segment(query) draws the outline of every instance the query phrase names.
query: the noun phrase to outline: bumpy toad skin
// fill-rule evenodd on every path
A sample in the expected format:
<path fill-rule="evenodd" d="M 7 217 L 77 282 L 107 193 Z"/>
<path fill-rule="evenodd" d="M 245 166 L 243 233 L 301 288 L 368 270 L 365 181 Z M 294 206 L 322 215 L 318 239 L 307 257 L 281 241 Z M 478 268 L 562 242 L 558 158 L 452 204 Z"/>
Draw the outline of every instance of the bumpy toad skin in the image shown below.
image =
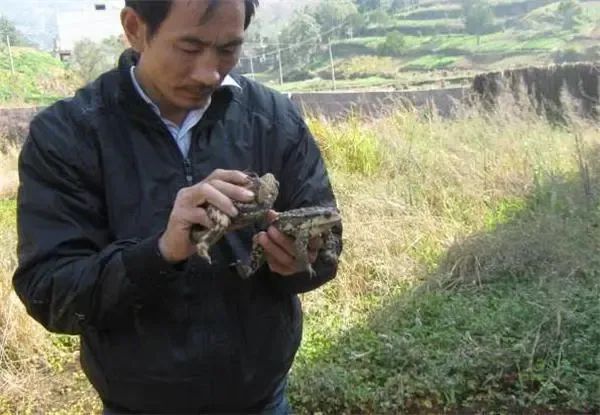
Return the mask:
<path fill-rule="evenodd" d="M 279 213 L 277 219 L 271 224 L 287 236 L 294 238 L 298 265 L 299 269 L 307 271 L 311 278 L 316 276 L 308 257 L 308 244 L 310 239 L 317 236 L 322 236 L 324 242 L 319 254 L 324 260 L 333 263 L 337 262 L 337 241 L 331 231 L 332 227 L 341 222 L 341 218 L 337 209 L 329 207 L 306 207 Z M 243 278 L 248 278 L 258 270 L 265 262 L 264 250 L 261 245 L 254 242 L 248 265 L 238 261 L 237 268 L 239 275 Z"/>
<path fill-rule="evenodd" d="M 193 226 L 189 236 L 196 245 L 198 255 L 205 259 L 210 265 L 211 259 L 208 251 L 226 232 L 232 228 L 240 228 L 265 219 L 268 211 L 271 209 L 278 195 L 279 188 L 279 184 L 274 175 L 268 173 L 259 178 L 256 174 L 250 173 L 251 184 L 247 187 L 255 193 L 255 200 L 249 203 L 234 202 L 234 205 L 239 212 L 237 216 L 232 218 L 212 205 L 207 206 L 206 210 L 207 215 L 214 225 L 212 228 L 206 228 L 200 225 Z"/>

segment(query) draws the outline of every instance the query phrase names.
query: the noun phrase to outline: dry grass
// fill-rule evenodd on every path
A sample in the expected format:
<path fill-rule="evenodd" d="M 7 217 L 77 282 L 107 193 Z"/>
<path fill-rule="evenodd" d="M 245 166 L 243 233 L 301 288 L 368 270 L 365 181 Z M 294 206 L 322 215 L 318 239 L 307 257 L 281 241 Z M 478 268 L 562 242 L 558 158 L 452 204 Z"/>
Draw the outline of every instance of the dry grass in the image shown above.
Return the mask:
<path fill-rule="evenodd" d="M 400 285 L 415 285 L 438 267 L 442 254 L 457 242 L 485 228 L 493 211 L 510 200 L 523 200 L 544 182 L 556 177 L 578 173 L 576 136 L 573 129 L 554 127 L 536 115 L 532 108 L 520 105 L 509 97 L 503 97 L 498 111 L 489 115 L 468 109 L 455 120 L 441 120 L 434 116 L 424 116 L 414 109 L 398 111 L 382 119 L 365 122 L 354 119 L 333 125 L 322 120 L 312 119 L 310 125 L 318 139 L 330 166 L 345 223 L 345 249 L 340 277 L 326 290 L 307 295 L 307 309 L 322 306 L 323 296 L 335 296 L 338 304 L 357 304 L 356 298 L 388 295 Z M 578 133 L 587 148 L 600 144 L 597 127 L 588 121 L 578 127 Z"/>
<path fill-rule="evenodd" d="M 60 409 L 65 408 L 62 413 L 68 413 L 82 403 L 88 408 L 96 406 L 95 397 L 89 386 L 84 381 L 78 367 L 77 354 L 69 344 L 74 339 L 48 334 L 40 325 L 27 315 L 25 309 L 12 288 L 12 275 L 16 266 L 16 246 L 15 199 L 18 186 L 17 166 L 19 150 L 16 146 L 9 146 L 4 152 L 0 152 L 0 245 L 2 249 L 0 253 L 0 413 L 49 413 L 48 408 Z M 64 396 L 64 402 L 58 404 L 54 402 L 58 396 Z M 82 409 L 79 413 L 88 413 L 89 409 Z"/>
<path fill-rule="evenodd" d="M 18 186 L 18 173 L 17 168 L 19 149 L 16 145 L 11 145 L 6 148 L 4 152 L 0 152 L 0 200 L 14 197 L 16 194 Z M 0 141 L 4 140 L 1 136 Z"/>
<path fill-rule="evenodd" d="M 47 336 L 38 324 L 28 317 L 23 306 L 12 289 L 11 280 L 13 271 L 16 265 L 16 236 L 14 220 L 14 213 L 8 213 L 9 209 L 14 211 L 14 203 L 8 202 L 3 202 L 0 220 L 0 244 L 3 248 L 0 252 L 0 400 L 0 407 L 9 403 L 15 408 L 26 408 L 32 396 L 32 391 L 36 391 L 44 386 L 44 373 L 50 373 L 44 367 L 48 368 L 47 355 L 51 348 L 51 344 Z"/>

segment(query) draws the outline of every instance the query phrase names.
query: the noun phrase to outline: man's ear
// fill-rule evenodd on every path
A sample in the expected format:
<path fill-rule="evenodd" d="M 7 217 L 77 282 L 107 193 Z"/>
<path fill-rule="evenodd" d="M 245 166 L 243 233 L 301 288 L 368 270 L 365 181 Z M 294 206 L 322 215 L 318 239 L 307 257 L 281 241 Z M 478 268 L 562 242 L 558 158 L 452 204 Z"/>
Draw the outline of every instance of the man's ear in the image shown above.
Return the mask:
<path fill-rule="evenodd" d="M 147 42 L 147 26 L 136 11 L 130 7 L 125 7 L 121 12 L 121 21 L 124 32 L 131 46 L 136 52 L 141 53 L 146 48 Z"/>

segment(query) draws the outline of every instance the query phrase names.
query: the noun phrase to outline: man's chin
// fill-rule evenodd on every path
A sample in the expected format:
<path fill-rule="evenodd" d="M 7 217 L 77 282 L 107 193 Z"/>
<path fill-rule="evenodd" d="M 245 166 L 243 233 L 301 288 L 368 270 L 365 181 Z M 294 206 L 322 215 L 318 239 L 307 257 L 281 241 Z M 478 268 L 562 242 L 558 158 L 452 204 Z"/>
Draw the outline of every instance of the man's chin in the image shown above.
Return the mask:
<path fill-rule="evenodd" d="M 205 108 L 210 101 L 210 95 L 197 95 L 187 94 L 180 97 L 180 101 L 183 107 L 187 108 L 189 110 L 200 109 Z"/>

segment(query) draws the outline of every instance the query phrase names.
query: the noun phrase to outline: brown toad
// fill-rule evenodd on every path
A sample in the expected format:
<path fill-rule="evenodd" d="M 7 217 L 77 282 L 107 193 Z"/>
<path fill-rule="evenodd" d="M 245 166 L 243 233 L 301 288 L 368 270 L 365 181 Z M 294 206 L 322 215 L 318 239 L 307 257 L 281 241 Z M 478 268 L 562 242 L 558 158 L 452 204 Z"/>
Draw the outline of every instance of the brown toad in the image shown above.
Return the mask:
<path fill-rule="evenodd" d="M 247 188 L 255 193 L 255 198 L 253 202 L 245 203 L 234 201 L 234 205 L 238 211 L 238 215 L 232 218 L 212 205 L 208 205 L 206 209 L 207 215 L 214 225 L 212 228 L 206 228 L 201 225 L 194 225 L 191 230 L 190 235 L 191 240 L 196 244 L 198 255 L 202 257 L 211 263 L 211 258 L 208 252 L 211 246 L 215 244 L 227 231 L 240 228 L 265 219 L 268 211 L 273 205 L 278 195 L 279 189 L 279 184 L 273 174 L 267 173 L 261 177 L 253 173 L 249 173 L 250 183 Z"/>
<path fill-rule="evenodd" d="M 300 269 L 307 271 L 312 279 L 316 274 L 308 258 L 308 244 L 310 239 L 317 236 L 323 236 L 323 243 L 318 255 L 324 260 L 331 263 L 337 263 L 337 254 L 338 240 L 331 230 L 334 226 L 341 223 L 341 218 L 337 208 L 321 206 L 300 208 L 278 213 L 276 218 L 271 224 L 284 234 L 294 239 L 297 254 L 296 259 Z M 254 241 L 249 264 L 242 264 L 239 260 L 236 266 L 239 275 L 243 278 L 247 278 L 256 272 L 265 262 L 264 250 L 262 246 Z"/>

